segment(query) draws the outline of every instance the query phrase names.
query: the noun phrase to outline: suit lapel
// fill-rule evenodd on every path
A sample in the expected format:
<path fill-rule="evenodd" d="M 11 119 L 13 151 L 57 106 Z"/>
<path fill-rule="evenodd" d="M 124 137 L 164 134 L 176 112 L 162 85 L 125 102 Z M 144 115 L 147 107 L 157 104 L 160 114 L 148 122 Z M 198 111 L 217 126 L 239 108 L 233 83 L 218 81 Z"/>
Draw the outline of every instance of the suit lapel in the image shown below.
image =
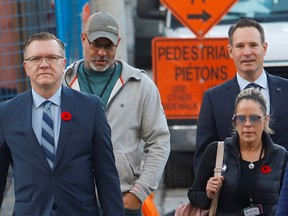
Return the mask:
<path fill-rule="evenodd" d="M 28 145 L 36 151 L 35 155 L 37 155 L 38 159 L 42 162 L 47 169 L 51 170 L 45 156 L 40 143 L 39 143 L 32 126 L 32 108 L 33 104 L 32 95 L 31 89 L 30 91 L 28 91 L 24 98 L 22 106 L 18 106 L 21 107 L 26 107 L 28 108 L 24 110 L 25 112 L 23 115 L 25 119 L 23 122 L 25 122 L 24 127 L 25 134 L 28 142 Z M 27 104 L 29 104 L 29 107 L 27 107 Z"/>
<path fill-rule="evenodd" d="M 234 103 L 234 102 L 237 96 L 240 92 L 240 88 L 238 83 L 237 78 L 235 75 L 234 78 L 231 80 L 227 82 L 227 87 L 228 93 L 229 93 L 231 98 L 233 98 L 233 105 Z"/>
<path fill-rule="evenodd" d="M 69 131 L 73 122 L 73 115 L 75 112 L 75 100 L 72 100 L 73 90 L 70 89 L 64 86 L 62 86 L 61 99 L 61 114 L 64 112 L 68 112 L 71 114 L 72 118 L 69 120 L 63 120 L 60 115 L 61 121 L 59 136 L 58 143 L 56 153 L 56 157 L 54 163 L 54 169 L 56 168 L 58 164 L 64 149 L 67 143 L 67 142 Z"/>
<path fill-rule="evenodd" d="M 272 76 L 267 73 L 267 79 L 269 88 L 270 104 L 270 115 L 273 116 L 277 115 L 277 113 L 283 113 L 279 110 L 283 107 L 279 106 L 282 102 L 280 102 L 284 99 L 285 101 L 285 98 L 282 98 L 280 95 L 282 91 L 282 89 L 280 83 L 276 80 Z M 275 118 L 274 116 L 273 118 Z"/>

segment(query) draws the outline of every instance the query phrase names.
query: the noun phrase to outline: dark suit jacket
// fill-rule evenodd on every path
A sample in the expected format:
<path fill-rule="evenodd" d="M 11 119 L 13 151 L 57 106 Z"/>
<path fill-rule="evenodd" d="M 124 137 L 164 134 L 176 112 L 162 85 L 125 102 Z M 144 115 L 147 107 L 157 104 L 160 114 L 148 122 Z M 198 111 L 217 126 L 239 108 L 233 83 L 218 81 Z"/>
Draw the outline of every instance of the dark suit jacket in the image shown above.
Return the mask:
<path fill-rule="evenodd" d="M 288 215 L 288 210 L 287 206 L 288 200 L 288 165 L 286 168 L 285 175 L 283 180 L 283 184 L 281 190 L 280 196 L 278 202 L 278 204 L 276 212 L 276 216 L 283 216 Z"/>
<path fill-rule="evenodd" d="M 202 155 L 208 144 L 214 141 L 220 141 L 231 136 L 233 131 L 232 120 L 234 109 L 235 100 L 240 91 L 236 76 L 234 78 L 226 82 L 208 90 L 204 94 L 197 125 L 196 150 L 194 157 L 194 167 L 196 172 Z M 270 112 L 271 118 L 270 126 L 274 131 L 276 133 L 271 135 L 273 142 L 283 146 L 288 150 L 288 80 L 266 73 L 269 88 L 270 100 Z"/>
<path fill-rule="evenodd" d="M 15 189 L 15 205 L 14 214 L 22 216 L 46 216 L 50 215 L 51 209 L 55 210 L 55 215 L 60 216 L 99 215 L 99 210 L 95 190 L 95 183 L 98 191 L 98 198 L 106 216 L 125 215 L 124 210 L 118 174 L 116 169 L 111 141 L 110 128 L 107 122 L 104 110 L 98 97 L 90 95 L 86 95 L 63 86 L 61 94 L 61 112 L 66 111 L 72 114 L 71 120 L 65 121 L 62 118 L 56 156 L 53 171 L 49 166 L 39 143 L 32 128 L 32 94 L 30 90 L 17 96 L 11 100 L 0 103 L 0 201 L 2 201 L 5 186 L 8 167 L 9 163 L 12 162 L 14 177 Z"/>

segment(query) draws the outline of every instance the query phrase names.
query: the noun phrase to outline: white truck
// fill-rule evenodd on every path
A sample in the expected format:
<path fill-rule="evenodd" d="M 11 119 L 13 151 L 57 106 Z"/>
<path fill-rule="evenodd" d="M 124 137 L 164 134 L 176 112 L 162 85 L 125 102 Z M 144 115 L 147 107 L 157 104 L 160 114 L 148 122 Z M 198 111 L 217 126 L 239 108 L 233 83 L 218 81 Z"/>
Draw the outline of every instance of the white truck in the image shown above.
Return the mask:
<path fill-rule="evenodd" d="M 268 51 L 265 57 L 264 66 L 267 71 L 272 74 L 288 78 L 288 0 L 238 0 L 232 7 L 227 14 L 223 16 L 220 22 L 205 34 L 204 38 L 220 38 L 227 37 L 229 27 L 238 20 L 243 17 L 255 19 L 264 27 L 266 39 L 268 43 Z M 195 150 L 196 142 L 197 119 L 186 119 L 172 120 L 168 119 L 168 122 L 171 134 L 171 153 L 165 171 L 165 182 L 167 187 L 189 187 L 193 181 L 193 155 Z M 165 10 L 158 0 L 138 0 L 137 12 L 140 17 L 145 18 L 159 19 L 159 24 L 162 28 L 161 36 L 173 38 L 194 38 L 196 37 L 188 28 L 184 26 L 173 16 L 169 10 Z"/>

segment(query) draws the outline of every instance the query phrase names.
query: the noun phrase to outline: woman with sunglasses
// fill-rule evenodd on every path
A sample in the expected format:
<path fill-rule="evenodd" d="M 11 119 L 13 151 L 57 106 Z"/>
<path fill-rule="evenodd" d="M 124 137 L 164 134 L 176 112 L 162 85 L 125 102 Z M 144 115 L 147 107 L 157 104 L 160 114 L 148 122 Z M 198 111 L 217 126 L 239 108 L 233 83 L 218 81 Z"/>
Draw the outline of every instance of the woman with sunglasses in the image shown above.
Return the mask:
<path fill-rule="evenodd" d="M 269 116 L 267 112 L 266 102 L 260 91 L 253 88 L 249 88 L 240 92 L 240 94 L 236 97 L 234 115 L 232 119 L 235 129 L 235 133 L 224 141 L 225 146 L 222 173 L 222 177 L 213 177 L 214 171 L 217 147 L 217 142 L 214 142 L 209 145 L 203 155 L 193 184 L 188 193 L 189 200 L 193 205 L 203 209 L 209 209 L 211 201 L 220 190 L 217 211 L 217 216 L 227 215 L 231 216 L 235 215 L 247 215 L 251 216 L 256 215 L 275 215 L 279 195 L 287 161 L 287 153 L 285 149 L 272 141 L 269 135 L 272 131 L 269 127 Z"/>

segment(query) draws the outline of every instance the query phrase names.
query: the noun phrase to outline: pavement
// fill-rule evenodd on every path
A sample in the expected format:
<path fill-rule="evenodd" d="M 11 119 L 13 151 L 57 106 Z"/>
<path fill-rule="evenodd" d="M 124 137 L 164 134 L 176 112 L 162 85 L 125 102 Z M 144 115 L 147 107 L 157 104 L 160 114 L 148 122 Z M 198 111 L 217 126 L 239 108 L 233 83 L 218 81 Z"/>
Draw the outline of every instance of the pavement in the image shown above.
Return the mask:
<path fill-rule="evenodd" d="M 154 200 L 160 215 L 161 216 L 174 216 L 174 212 L 177 207 L 181 204 L 188 202 L 187 193 L 188 189 L 184 189 L 180 188 L 181 189 L 159 189 L 155 192 L 155 196 Z"/>
<path fill-rule="evenodd" d="M 173 188 L 175 189 L 166 188 L 164 184 L 162 179 L 158 189 L 154 192 L 155 196 L 154 197 L 154 201 L 157 207 L 160 216 L 174 216 L 174 212 L 177 207 L 182 204 L 188 202 L 187 191 L 188 193 L 188 188 Z"/>

